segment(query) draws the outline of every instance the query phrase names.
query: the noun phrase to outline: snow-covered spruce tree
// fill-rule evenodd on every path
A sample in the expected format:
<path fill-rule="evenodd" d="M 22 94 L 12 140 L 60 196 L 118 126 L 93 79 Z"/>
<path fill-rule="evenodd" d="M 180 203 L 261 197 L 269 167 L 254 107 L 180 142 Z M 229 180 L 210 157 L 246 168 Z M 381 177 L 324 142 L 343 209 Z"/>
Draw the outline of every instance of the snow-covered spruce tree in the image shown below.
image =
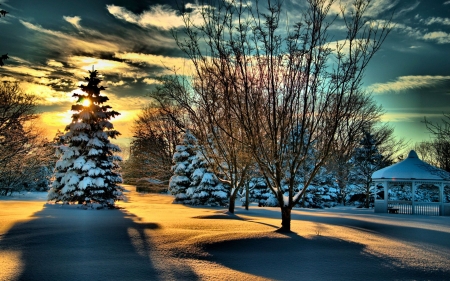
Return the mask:
<path fill-rule="evenodd" d="M 187 193 L 193 193 L 189 189 L 191 185 L 191 175 L 193 172 L 192 161 L 196 154 L 197 146 L 197 139 L 191 134 L 190 130 L 186 130 L 183 137 L 181 145 L 177 145 L 173 157 L 173 163 L 172 170 L 174 175 L 170 178 L 169 185 L 169 192 L 176 197 L 175 198 L 174 203 L 180 203 L 189 204 L 191 199 L 188 197 Z"/>
<path fill-rule="evenodd" d="M 333 174 L 328 171 L 325 167 L 321 167 L 319 172 L 308 187 L 306 195 L 302 203 L 303 207 L 315 208 L 335 207 L 338 203 L 339 189 L 336 179 Z"/>
<path fill-rule="evenodd" d="M 113 153 L 120 152 L 120 148 L 110 142 L 109 138 L 114 138 L 120 134 L 113 126 L 109 120 L 120 114 L 112 110 L 110 106 L 103 104 L 110 99 L 100 93 L 106 88 L 99 85 L 101 81 L 96 70 L 90 72 L 90 76 L 85 78 L 88 84 L 79 86 L 84 94 L 73 93 L 73 97 L 77 97 L 77 104 L 72 105 L 72 111 L 76 112 L 72 115 L 72 122 L 65 129 L 65 134 L 60 137 L 62 143 L 57 150 L 61 158 L 56 164 L 54 174 L 55 179 L 48 195 L 48 200 L 57 202 L 85 204 L 90 205 L 94 203 L 107 207 L 112 207 L 115 201 L 122 199 L 123 188 L 117 184 L 122 182 L 121 176 L 117 171 L 119 167 L 117 163 L 121 158 Z"/>
<path fill-rule="evenodd" d="M 209 169 L 208 170 L 209 163 L 205 157 L 205 154 L 201 147 L 199 147 L 195 157 L 192 162 L 192 166 L 194 169 L 191 179 L 191 185 L 189 195 L 192 199 L 192 204 L 198 205 L 215 206 L 227 206 L 229 197 L 229 188 L 219 181 L 216 175 Z"/>
<path fill-rule="evenodd" d="M 370 132 L 364 132 L 364 136 L 361 141 L 359 146 L 355 149 L 353 157 L 350 161 L 353 167 L 350 172 L 350 181 L 357 186 L 360 187 L 361 193 L 365 193 L 365 202 L 364 204 L 365 208 L 369 208 L 370 199 L 370 195 L 373 184 L 372 179 L 372 174 L 376 171 L 386 166 L 383 155 L 379 152 L 377 142 L 374 137 Z"/>
<path fill-rule="evenodd" d="M 183 136 L 182 144 L 176 146 L 176 151 L 173 156 L 174 165 L 172 167 L 173 175 L 170 180 L 169 187 L 169 192 L 176 197 L 173 203 L 178 203 L 194 205 L 223 206 L 227 206 L 228 194 L 226 188 L 208 168 L 208 162 L 205 158 L 205 153 L 199 145 L 196 137 L 188 129 Z"/>
<path fill-rule="evenodd" d="M 253 202 L 258 203 L 258 206 L 271 206 L 269 207 L 277 206 L 277 202 L 275 197 L 271 191 L 267 186 L 266 182 L 263 178 L 259 176 L 260 177 L 252 177 L 249 181 L 249 202 Z M 241 201 L 245 202 L 245 190 L 242 194 Z"/>

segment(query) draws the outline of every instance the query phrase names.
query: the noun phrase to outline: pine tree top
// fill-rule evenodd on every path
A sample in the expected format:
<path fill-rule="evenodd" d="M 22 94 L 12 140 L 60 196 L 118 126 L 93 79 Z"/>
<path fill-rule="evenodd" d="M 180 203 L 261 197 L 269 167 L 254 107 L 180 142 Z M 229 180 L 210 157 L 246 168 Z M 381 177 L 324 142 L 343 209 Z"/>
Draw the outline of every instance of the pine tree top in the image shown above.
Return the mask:
<path fill-rule="evenodd" d="M 85 80 L 89 83 L 86 85 L 81 85 L 80 87 L 82 91 L 87 93 L 89 96 L 93 96 L 96 97 L 100 95 L 100 91 L 105 90 L 106 88 L 102 86 L 98 86 L 102 80 L 98 77 L 98 72 L 99 71 L 95 70 L 93 71 L 89 71 L 90 75 L 89 77 L 85 77 Z"/>
<path fill-rule="evenodd" d="M 101 105 L 109 100 L 107 96 L 101 95 L 101 92 L 107 88 L 99 85 L 103 80 L 99 78 L 99 74 L 97 70 L 89 71 L 89 77 L 84 77 L 87 82 L 87 85 L 80 85 L 80 89 L 86 94 L 80 93 L 75 93 L 71 96 L 77 98 L 76 104 L 72 106 L 71 111 L 76 111 L 79 112 L 72 115 L 73 124 L 81 120 L 87 123 L 96 123 L 100 120 L 108 120 L 121 114 L 112 110 L 110 105 Z M 114 128 L 109 123 L 102 126 L 112 130 Z"/>

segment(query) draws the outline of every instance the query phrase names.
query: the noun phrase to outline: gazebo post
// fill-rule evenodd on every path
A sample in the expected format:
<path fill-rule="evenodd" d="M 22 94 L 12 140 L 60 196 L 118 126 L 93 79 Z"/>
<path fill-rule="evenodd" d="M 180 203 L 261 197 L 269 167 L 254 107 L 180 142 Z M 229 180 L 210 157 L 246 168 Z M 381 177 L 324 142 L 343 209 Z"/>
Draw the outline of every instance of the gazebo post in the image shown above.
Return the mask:
<path fill-rule="evenodd" d="M 387 189 L 388 191 L 387 185 L 388 187 L 388 181 L 386 180 L 382 180 L 384 181 L 375 181 L 376 184 L 381 182 L 381 183 L 383 187 L 383 194 L 384 192 L 383 198 L 382 200 L 378 200 L 377 197 L 377 193 L 376 191 L 375 196 L 374 203 L 375 203 L 374 210 L 375 213 L 387 213 L 388 211 L 388 196 Z"/>
<path fill-rule="evenodd" d="M 413 179 L 412 184 L 412 203 L 411 201 L 412 207 L 412 215 L 416 214 L 415 213 L 415 197 L 416 187 L 416 183 Z"/>
<path fill-rule="evenodd" d="M 439 186 L 440 192 L 439 197 L 440 201 L 438 202 L 440 202 L 439 207 L 439 215 L 442 216 L 444 215 L 444 182 L 441 182 Z"/>

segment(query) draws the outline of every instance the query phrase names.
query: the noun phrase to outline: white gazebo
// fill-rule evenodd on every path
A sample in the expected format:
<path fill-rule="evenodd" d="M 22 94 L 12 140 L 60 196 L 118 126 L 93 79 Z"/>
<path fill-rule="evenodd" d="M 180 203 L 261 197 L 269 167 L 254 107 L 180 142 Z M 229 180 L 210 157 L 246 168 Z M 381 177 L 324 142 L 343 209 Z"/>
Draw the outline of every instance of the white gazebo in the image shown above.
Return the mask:
<path fill-rule="evenodd" d="M 385 168 L 379 170 L 373 173 L 372 178 L 376 186 L 375 199 L 375 212 L 386 213 L 397 213 L 427 215 L 437 215 L 450 216 L 450 173 L 435 167 L 419 159 L 416 152 L 412 149 L 407 158 L 400 162 Z"/>

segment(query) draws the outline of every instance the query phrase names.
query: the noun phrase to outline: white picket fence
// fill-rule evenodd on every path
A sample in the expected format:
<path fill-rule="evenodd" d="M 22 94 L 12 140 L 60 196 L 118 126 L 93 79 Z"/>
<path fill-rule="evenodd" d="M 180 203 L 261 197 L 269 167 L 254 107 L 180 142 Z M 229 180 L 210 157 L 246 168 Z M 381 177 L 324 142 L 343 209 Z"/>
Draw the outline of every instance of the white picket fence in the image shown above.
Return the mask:
<path fill-rule="evenodd" d="M 414 214 L 419 215 L 438 216 L 440 215 L 440 203 L 415 203 L 414 208 Z"/>
<path fill-rule="evenodd" d="M 422 202 L 415 202 L 413 207 L 413 205 L 411 201 L 388 201 L 388 208 L 391 208 L 398 209 L 397 213 L 400 214 L 413 214 L 418 215 L 439 216 L 440 214 L 440 203 Z"/>

